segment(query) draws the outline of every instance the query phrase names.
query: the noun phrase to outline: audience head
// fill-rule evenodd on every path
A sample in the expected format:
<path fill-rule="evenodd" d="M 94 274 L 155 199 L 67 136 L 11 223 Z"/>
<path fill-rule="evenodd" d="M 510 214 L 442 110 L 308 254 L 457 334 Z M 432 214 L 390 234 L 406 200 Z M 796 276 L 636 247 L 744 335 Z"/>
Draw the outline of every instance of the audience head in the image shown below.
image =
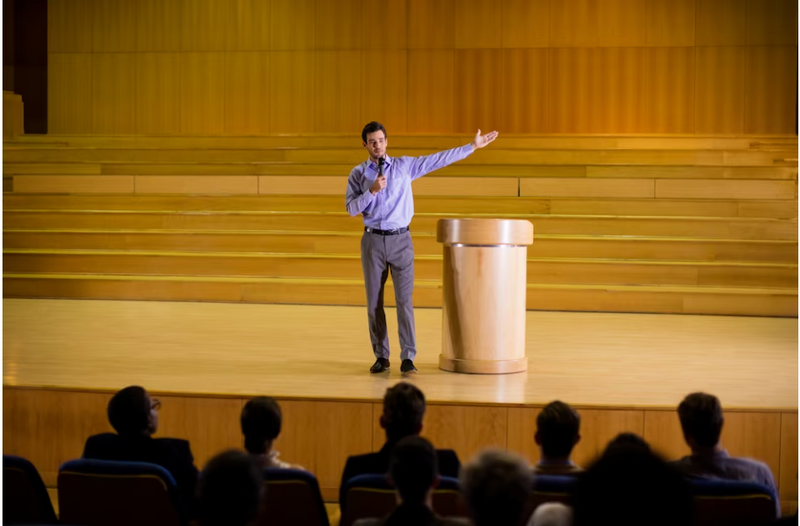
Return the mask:
<path fill-rule="evenodd" d="M 421 432 L 423 419 L 426 407 L 425 396 L 417 387 L 409 383 L 401 382 L 386 390 L 383 402 L 383 413 L 380 420 L 381 426 L 385 429 L 388 441 L 393 442 L 410 435 L 416 435 Z"/>
<path fill-rule="evenodd" d="M 158 424 L 158 410 L 160 406 L 160 401 L 151 398 L 145 389 L 139 386 L 129 386 L 117 392 L 110 400 L 107 409 L 109 422 L 119 435 L 131 436 L 136 435 L 150 435 L 156 432 Z"/>
<path fill-rule="evenodd" d="M 687 483 L 659 457 L 652 453 L 646 443 L 632 440 L 629 434 L 625 434 L 613 441 L 600 458 L 579 479 L 573 502 L 575 526 L 599 525 L 631 526 L 645 524 L 656 526 L 678 526 L 692 523 L 692 499 Z"/>
<path fill-rule="evenodd" d="M 461 471 L 461 488 L 470 517 L 476 526 L 485 526 L 518 525 L 532 487 L 533 475 L 525 460 L 515 454 L 499 450 L 486 450 L 480 454 Z"/>
<path fill-rule="evenodd" d="M 571 508 L 562 503 L 554 502 L 546 502 L 536 507 L 534 512 L 528 522 L 528 526 L 571 526 L 573 521 L 573 513 Z"/>
<path fill-rule="evenodd" d="M 282 412 L 278 403 L 272 397 L 257 397 L 248 401 L 243 408 L 240 420 L 242 433 L 245 439 L 245 449 L 252 454 L 265 454 L 272 446 L 272 442 L 280 435 L 282 423 Z"/>
<path fill-rule="evenodd" d="M 625 452 L 635 450 L 644 453 L 650 453 L 651 449 L 648 443 L 641 437 L 633 433 L 626 432 L 619 434 L 607 444 L 604 454 L 605 455 L 615 454 L 619 452 Z"/>
<path fill-rule="evenodd" d="M 402 439 L 393 447 L 390 462 L 388 475 L 404 503 L 416 504 L 425 502 L 430 491 L 435 487 L 438 480 L 438 464 L 436 451 L 429 441 L 421 437 L 412 435 Z"/>
<path fill-rule="evenodd" d="M 687 395 L 679 405 L 678 412 L 685 440 L 692 450 L 700 448 L 713 448 L 718 444 L 724 422 L 721 404 L 718 398 L 709 394 L 698 392 Z"/>
<path fill-rule="evenodd" d="M 209 461 L 199 478 L 197 492 L 197 507 L 198 519 L 201 526 L 246 526 L 255 520 L 259 511 L 263 485 L 262 474 L 251 457 L 244 452 L 233 450 L 229 450 L 218 455 Z"/>
<path fill-rule="evenodd" d="M 580 439 L 580 416 L 574 409 L 567 404 L 560 401 L 553 401 L 544 407 L 537 417 L 537 430 L 535 436 L 535 441 L 541 448 L 543 457 L 550 458 L 569 458 L 573 448 Z"/>

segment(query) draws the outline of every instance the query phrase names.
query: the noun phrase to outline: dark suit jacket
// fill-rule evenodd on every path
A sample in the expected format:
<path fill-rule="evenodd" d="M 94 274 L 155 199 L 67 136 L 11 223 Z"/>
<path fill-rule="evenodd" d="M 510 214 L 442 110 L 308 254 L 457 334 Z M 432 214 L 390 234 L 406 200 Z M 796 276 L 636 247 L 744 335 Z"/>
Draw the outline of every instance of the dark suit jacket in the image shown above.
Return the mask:
<path fill-rule="evenodd" d="M 82 458 L 89 459 L 120 461 L 132 461 L 152 463 L 163 467 L 172 474 L 178 486 L 187 510 L 191 514 L 193 507 L 194 495 L 198 473 L 188 441 L 180 439 L 166 438 L 153 438 L 149 436 L 138 436 L 130 437 L 109 433 L 91 436 L 87 439 Z"/>
<path fill-rule="evenodd" d="M 384 474 L 388 471 L 393 442 L 386 442 L 379 452 L 348 457 L 343 473 L 340 488 L 339 500 L 340 508 L 344 508 L 345 499 L 344 488 L 346 482 L 355 476 L 367 474 Z M 461 464 L 454 450 L 437 450 L 439 474 L 443 476 L 458 478 Z"/>
<path fill-rule="evenodd" d="M 394 509 L 390 514 L 383 518 L 369 518 L 361 519 L 355 522 L 353 526 L 470 526 L 471 523 L 466 519 L 462 518 L 443 518 L 438 516 L 429 508 L 425 505 L 413 505 L 403 503 Z"/>

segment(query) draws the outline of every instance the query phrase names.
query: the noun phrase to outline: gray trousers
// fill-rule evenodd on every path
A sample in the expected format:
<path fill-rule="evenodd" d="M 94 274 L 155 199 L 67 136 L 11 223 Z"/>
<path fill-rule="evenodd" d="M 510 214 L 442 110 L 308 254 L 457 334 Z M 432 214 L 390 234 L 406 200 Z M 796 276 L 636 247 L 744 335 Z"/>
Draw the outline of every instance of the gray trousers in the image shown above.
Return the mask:
<path fill-rule="evenodd" d="M 390 352 L 384 304 L 384 288 L 390 269 L 392 277 L 395 293 L 401 350 L 400 360 L 410 359 L 414 361 L 416 354 L 415 327 L 412 300 L 414 277 L 414 253 L 410 232 L 386 236 L 364 232 L 361 242 L 361 258 L 366 290 L 369 330 L 371 343 L 376 358 L 389 358 Z"/>

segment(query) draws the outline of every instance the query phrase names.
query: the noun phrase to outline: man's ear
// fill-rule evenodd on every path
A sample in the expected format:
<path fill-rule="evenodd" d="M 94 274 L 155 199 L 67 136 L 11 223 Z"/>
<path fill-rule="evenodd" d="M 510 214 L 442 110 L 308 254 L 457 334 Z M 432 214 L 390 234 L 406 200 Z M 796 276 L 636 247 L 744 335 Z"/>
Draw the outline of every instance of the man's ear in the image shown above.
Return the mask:
<path fill-rule="evenodd" d="M 578 436 L 577 434 L 573 443 L 573 446 L 579 443 L 582 437 L 579 433 Z"/>
<path fill-rule="evenodd" d="M 380 417 L 379 423 L 381 428 L 384 429 L 386 429 L 385 415 L 382 414 Z"/>
<path fill-rule="evenodd" d="M 535 443 L 540 446 L 541 446 L 541 440 L 540 435 L 537 431 L 534 436 Z"/>

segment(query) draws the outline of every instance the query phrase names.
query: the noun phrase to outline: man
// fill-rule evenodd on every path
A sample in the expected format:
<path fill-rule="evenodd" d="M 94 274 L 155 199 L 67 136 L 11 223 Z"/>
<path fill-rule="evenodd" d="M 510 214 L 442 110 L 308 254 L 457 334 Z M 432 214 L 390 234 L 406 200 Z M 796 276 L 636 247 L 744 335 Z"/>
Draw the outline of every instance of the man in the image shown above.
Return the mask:
<path fill-rule="evenodd" d="M 430 442 L 421 437 L 413 435 L 400 439 L 392 451 L 388 475 L 389 481 L 397 490 L 399 497 L 398 506 L 387 516 L 382 519 L 363 519 L 356 522 L 355 526 L 452 526 L 469 524 L 460 519 L 443 519 L 434 513 L 432 507 L 432 494 L 439 480 L 437 454 Z"/>
<path fill-rule="evenodd" d="M 148 462 L 162 466 L 173 475 L 187 507 L 192 507 L 197 475 L 197 471 L 188 441 L 170 438 L 151 438 L 157 429 L 160 401 L 151 398 L 144 388 L 137 386 L 129 386 L 116 393 L 110 400 L 107 410 L 109 422 L 118 434 L 105 433 L 92 436 L 87 439 L 82 458 L 103 460 Z"/>
<path fill-rule="evenodd" d="M 365 280 L 370 338 L 376 360 L 370 369 L 370 373 L 380 373 L 389 369 L 389 343 L 383 302 L 385 282 L 391 269 L 395 292 L 401 350 L 401 374 L 415 373 L 416 342 L 412 300 L 414 273 L 414 251 L 408 227 L 413 216 L 413 200 L 411 182 L 435 170 L 464 159 L 477 149 L 485 147 L 497 137 L 497 131 L 481 136 L 479 130 L 471 144 L 419 158 L 406 157 L 392 158 L 385 154 L 388 143 L 385 128 L 378 122 L 369 122 L 362 131 L 362 145 L 368 152 L 368 160 L 355 167 L 349 175 L 346 197 L 346 209 L 351 216 L 362 214 L 365 228 L 361 243 L 362 268 Z"/>
<path fill-rule="evenodd" d="M 461 489 L 466 505 L 468 514 L 475 526 L 516 526 L 520 523 L 528 497 L 531 492 L 533 476 L 525 461 L 515 454 L 500 450 L 485 450 L 476 459 L 465 467 L 461 480 Z"/>
<path fill-rule="evenodd" d="M 399 441 L 405 437 L 419 435 L 422 429 L 422 423 L 425 411 L 425 396 L 416 386 L 402 381 L 386 391 L 383 403 L 383 413 L 380 418 L 380 425 L 386 432 L 386 442 L 379 452 L 349 457 L 343 472 L 340 488 L 339 504 L 343 511 L 346 504 L 344 490 L 346 482 L 356 476 L 364 474 L 385 474 L 389 467 L 392 450 Z M 437 462 L 440 476 L 459 477 L 460 462 L 455 452 L 451 450 L 436 450 Z"/>
<path fill-rule="evenodd" d="M 273 449 L 273 444 L 281 432 L 282 422 L 282 411 L 276 400 L 270 397 L 257 397 L 248 401 L 243 408 L 240 418 L 241 429 L 244 436 L 244 448 L 253 458 L 260 469 L 269 468 L 302 469 L 302 467 L 285 462 L 279 459 L 279 452 Z"/>
<path fill-rule="evenodd" d="M 721 404 L 718 398 L 709 394 L 698 392 L 687 395 L 678 407 L 678 413 L 685 441 L 693 453 L 670 464 L 686 476 L 705 479 L 713 479 L 734 480 L 754 482 L 767 486 L 777 493 L 775 481 L 771 471 L 767 465 L 757 460 L 730 457 L 725 449 L 720 446 L 720 437 L 724 422 Z M 777 517 L 780 517 L 780 503 L 776 500 Z"/>
<path fill-rule="evenodd" d="M 534 438 L 540 450 L 540 460 L 534 467 L 534 472 L 538 474 L 572 475 L 584 471 L 580 467 L 574 464 L 570 458 L 573 448 L 580 440 L 580 415 L 567 404 L 560 401 L 553 401 L 544 407 L 537 417 L 537 428 Z"/>
<path fill-rule="evenodd" d="M 246 526 L 254 523 L 258 515 L 263 493 L 263 480 L 259 469 L 251 457 L 241 451 L 229 450 L 218 455 L 209 461 L 200 477 L 198 488 L 198 517 L 200 526 Z"/>

